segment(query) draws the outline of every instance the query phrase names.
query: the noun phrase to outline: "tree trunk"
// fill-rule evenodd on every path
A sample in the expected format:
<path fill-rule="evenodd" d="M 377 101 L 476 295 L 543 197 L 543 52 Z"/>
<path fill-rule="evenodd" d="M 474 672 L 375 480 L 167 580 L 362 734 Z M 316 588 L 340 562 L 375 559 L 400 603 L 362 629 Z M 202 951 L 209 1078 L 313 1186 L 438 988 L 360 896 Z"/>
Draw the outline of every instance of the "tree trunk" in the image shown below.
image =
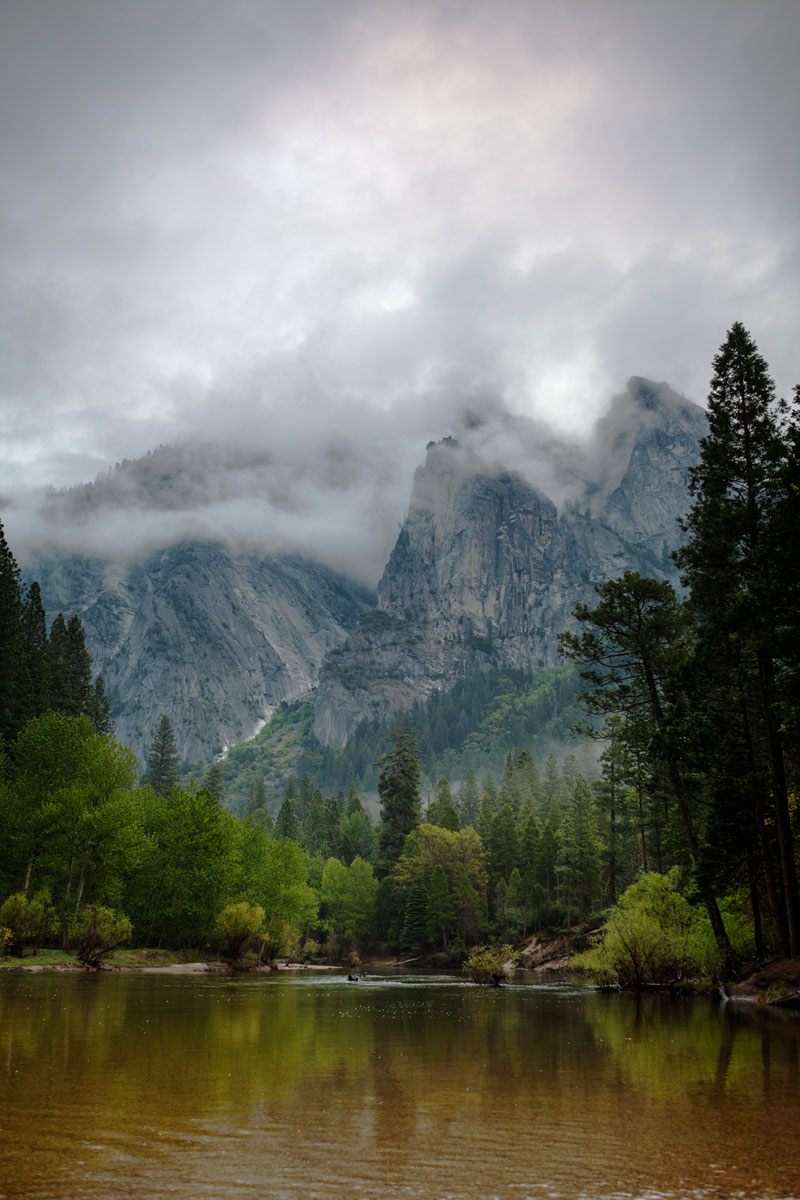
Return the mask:
<path fill-rule="evenodd" d="M 778 895 L 772 869 L 773 857 L 771 853 L 767 838 L 765 806 L 761 789 L 753 786 L 750 791 L 760 859 L 765 881 L 769 909 L 781 956 L 789 955 L 789 942 L 785 903 L 782 895 Z M 751 776 L 755 779 L 758 774 L 752 740 L 749 716 L 746 705 L 743 700 L 741 707 L 743 727 Z"/>
<path fill-rule="evenodd" d="M 777 723 L 772 703 L 774 691 L 774 674 L 772 661 L 764 649 L 760 648 L 757 653 L 759 672 L 762 684 L 765 720 L 773 785 L 776 830 L 778 841 L 781 872 L 783 882 L 790 956 L 800 958 L 800 897 L 794 855 L 784 762 L 782 739 Z"/>
<path fill-rule="evenodd" d="M 753 920 L 755 949 L 757 957 L 763 961 L 766 957 L 766 949 L 763 936 L 760 901 L 754 867 L 752 850 L 748 848 L 746 859 L 747 870 Z"/>
<path fill-rule="evenodd" d="M 699 843 L 677 764 L 671 751 L 667 751 L 665 758 L 669 779 L 678 807 L 686 838 L 690 856 L 693 866 L 698 867 L 700 856 Z M 727 963 L 731 956 L 731 945 L 719 909 L 716 898 L 706 883 L 700 883 L 700 892 L 709 917 L 717 946 L 723 954 Z M 648 664 L 643 663 L 655 725 L 660 731 L 664 731 L 665 719 L 654 676 Z"/>

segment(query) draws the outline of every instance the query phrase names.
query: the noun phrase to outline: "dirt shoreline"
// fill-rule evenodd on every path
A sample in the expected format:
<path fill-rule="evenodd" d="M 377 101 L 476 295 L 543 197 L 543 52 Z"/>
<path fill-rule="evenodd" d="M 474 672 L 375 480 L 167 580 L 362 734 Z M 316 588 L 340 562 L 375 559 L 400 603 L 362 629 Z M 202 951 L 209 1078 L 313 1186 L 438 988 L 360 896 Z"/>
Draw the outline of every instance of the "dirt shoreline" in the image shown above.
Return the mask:
<path fill-rule="evenodd" d="M 723 1000 L 800 1012 L 800 959 L 776 959 L 754 965 L 747 977 L 725 987 L 695 984 L 691 980 L 671 985 L 650 985 L 644 991 L 686 995 L 693 994 L 713 996 Z M 106 963 L 99 969 L 105 974 L 120 973 L 176 976 L 301 974 L 306 971 L 343 972 L 351 969 L 345 964 L 327 964 L 286 960 L 269 965 L 249 966 L 237 971 L 223 961 L 210 959 L 181 962 L 153 962 L 146 959 L 138 962 Z M 569 972 L 572 956 L 585 948 L 586 933 L 575 936 L 563 935 L 542 942 L 532 939 L 520 954 L 519 967 L 527 975 L 540 977 Z M 0 973 L 85 973 L 93 971 L 74 960 L 61 962 L 0 962 Z M 389 970 L 405 964 L 391 958 L 363 965 L 359 970 Z M 419 958 L 413 961 L 424 967 L 438 964 Z"/>
<path fill-rule="evenodd" d="M 287 962 L 268 965 L 249 967 L 237 971 L 222 960 L 199 960 L 197 961 L 160 964 L 126 964 L 104 963 L 98 970 L 107 974 L 119 974 L 123 973 L 169 975 L 228 974 L 257 974 L 268 975 L 288 972 L 292 973 L 306 970 L 325 971 L 348 970 L 344 965 Z M 56 963 L 0 963 L 0 973 L 93 973 L 98 969 L 84 966 L 75 960 Z"/>

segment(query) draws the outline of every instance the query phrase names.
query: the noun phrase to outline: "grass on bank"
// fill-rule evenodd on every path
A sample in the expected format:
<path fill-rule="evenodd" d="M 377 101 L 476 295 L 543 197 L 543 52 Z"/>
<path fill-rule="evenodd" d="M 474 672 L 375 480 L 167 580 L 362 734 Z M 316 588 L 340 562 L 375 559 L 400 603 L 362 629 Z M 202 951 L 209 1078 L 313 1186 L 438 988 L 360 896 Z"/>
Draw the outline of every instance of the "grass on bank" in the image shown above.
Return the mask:
<path fill-rule="evenodd" d="M 183 950 L 126 947 L 114 950 L 106 960 L 108 966 L 118 969 L 131 969 L 177 965 L 214 959 L 216 955 L 209 952 L 208 948 L 198 948 Z M 50 948 L 27 951 L 23 956 L 0 957 L 0 971 L 27 968 L 37 968 L 46 969 L 71 967 L 83 969 L 74 951 Z"/>

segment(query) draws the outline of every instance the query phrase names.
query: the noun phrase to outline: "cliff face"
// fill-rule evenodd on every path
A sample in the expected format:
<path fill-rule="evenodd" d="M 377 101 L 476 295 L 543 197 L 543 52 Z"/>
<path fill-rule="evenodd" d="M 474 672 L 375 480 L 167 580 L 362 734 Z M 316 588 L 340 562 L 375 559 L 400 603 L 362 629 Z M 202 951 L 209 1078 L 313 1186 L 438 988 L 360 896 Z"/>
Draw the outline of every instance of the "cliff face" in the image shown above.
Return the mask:
<path fill-rule="evenodd" d="M 214 544 L 192 543 L 171 547 L 129 566 L 73 557 L 34 562 L 28 574 L 39 580 L 48 617 L 76 610 L 84 625 L 95 671 L 103 675 L 113 710 L 117 736 L 143 759 L 162 713 L 172 720 L 180 754 L 192 761 L 207 761 L 227 745 L 252 735 L 281 700 L 296 698 L 316 685 L 324 654 L 341 643 L 374 599 L 366 589 L 321 565 L 288 556 L 268 558 L 234 553 Z"/>
<path fill-rule="evenodd" d="M 594 600 L 594 586 L 630 569 L 662 577 L 675 577 L 668 553 L 679 545 L 678 519 L 688 508 L 688 467 L 697 459 L 699 439 L 706 429 L 704 412 L 662 386 L 634 378 L 600 425 L 582 467 L 583 480 L 561 510 L 530 481 L 504 472 L 489 473 L 473 451 L 449 439 L 429 445 L 426 464 L 416 474 L 409 512 L 378 588 L 378 612 L 362 618 L 356 632 L 324 662 L 316 705 L 314 733 L 324 744 L 342 744 L 364 717 L 386 716 L 465 676 L 492 666 L 544 670 L 558 663 L 557 633 L 571 626 L 574 603 Z"/>
<path fill-rule="evenodd" d="M 181 543 L 128 565 L 81 557 L 39 559 L 26 574 L 40 581 L 47 615 L 77 611 L 84 624 L 96 671 L 104 675 L 119 737 L 143 758 L 163 712 L 171 718 L 182 756 L 204 763 L 230 743 L 251 736 L 281 700 L 296 698 L 318 684 L 314 732 L 323 744 L 343 744 L 364 718 L 386 717 L 464 677 L 495 666 L 542 670 L 558 664 L 557 633 L 570 626 L 576 600 L 593 601 L 594 586 L 629 569 L 674 578 L 669 553 L 680 541 L 677 519 L 688 508 L 688 468 L 697 458 L 706 414 L 662 385 L 633 378 L 581 452 L 524 442 L 540 466 L 521 464 L 519 426 L 512 429 L 517 471 L 481 457 L 479 449 L 449 439 L 429 445 L 426 463 L 416 472 L 409 511 L 378 587 L 378 608 L 370 592 L 326 567 L 292 556 L 259 557 L 200 542 Z"/>

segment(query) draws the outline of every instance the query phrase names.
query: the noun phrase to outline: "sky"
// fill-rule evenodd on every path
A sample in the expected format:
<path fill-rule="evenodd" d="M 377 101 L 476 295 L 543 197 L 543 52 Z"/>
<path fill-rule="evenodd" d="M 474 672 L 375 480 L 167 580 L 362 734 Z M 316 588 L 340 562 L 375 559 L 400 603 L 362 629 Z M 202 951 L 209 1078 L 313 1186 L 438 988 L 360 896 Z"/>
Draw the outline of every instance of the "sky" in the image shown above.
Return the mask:
<path fill-rule="evenodd" d="M 525 418 L 546 463 L 550 439 L 581 441 L 632 374 L 663 381 L 700 404 L 707 394 L 712 358 L 735 319 L 751 330 L 784 396 L 799 379 L 800 4 L 791 0 L 321 0 L 0 0 L 0 514 L 17 557 L 54 548 L 133 555 L 171 537 L 210 535 L 309 553 L 374 581 L 397 532 L 427 440 Z M 75 504 L 61 514 L 40 489 L 72 487 L 160 446 L 172 470 L 201 472 L 205 483 L 154 500 L 154 492 L 105 482 L 79 519 Z"/>

